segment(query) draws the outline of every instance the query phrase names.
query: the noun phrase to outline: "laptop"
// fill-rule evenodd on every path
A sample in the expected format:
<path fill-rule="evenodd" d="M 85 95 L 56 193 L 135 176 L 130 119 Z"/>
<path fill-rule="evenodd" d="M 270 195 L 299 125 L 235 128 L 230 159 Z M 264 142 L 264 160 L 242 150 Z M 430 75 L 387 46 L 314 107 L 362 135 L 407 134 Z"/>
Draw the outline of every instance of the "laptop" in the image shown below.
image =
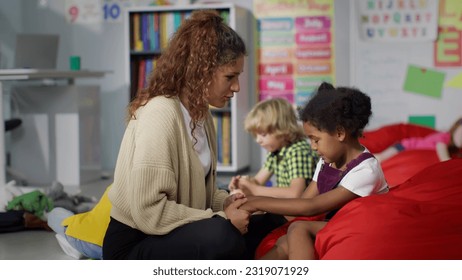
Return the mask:
<path fill-rule="evenodd" d="M 16 40 L 15 55 L 14 68 L 19 69 L 25 68 L 30 69 L 56 69 L 59 43 L 59 35 L 53 34 L 17 34 Z"/>

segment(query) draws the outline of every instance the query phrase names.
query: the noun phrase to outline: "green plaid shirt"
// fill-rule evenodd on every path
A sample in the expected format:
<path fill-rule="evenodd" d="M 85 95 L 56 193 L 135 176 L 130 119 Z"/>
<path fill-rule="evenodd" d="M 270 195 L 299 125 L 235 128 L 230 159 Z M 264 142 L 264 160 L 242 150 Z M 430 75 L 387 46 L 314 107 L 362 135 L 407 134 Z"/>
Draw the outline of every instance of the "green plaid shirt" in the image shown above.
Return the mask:
<path fill-rule="evenodd" d="M 292 180 L 296 178 L 306 178 L 307 185 L 312 179 L 319 158 L 316 152 L 312 150 L 310 145 L 305 139 L 288 146 L 284 147 L 279 151 L 267 154 L 264 168 L 268 170 L 276 176 L 276 182 L 278 187 L 289 187 Z"/>

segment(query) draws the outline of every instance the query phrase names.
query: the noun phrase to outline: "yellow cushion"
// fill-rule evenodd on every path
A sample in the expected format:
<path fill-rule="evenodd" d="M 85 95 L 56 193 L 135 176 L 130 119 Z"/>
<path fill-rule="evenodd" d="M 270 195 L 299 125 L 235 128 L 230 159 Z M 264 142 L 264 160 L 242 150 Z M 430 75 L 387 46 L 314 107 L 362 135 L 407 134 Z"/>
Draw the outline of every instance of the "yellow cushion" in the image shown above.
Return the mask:
<path fill-rule="evenodd" d="M 111 186 L 111 184 L 106 190 L 100 200 L 93 209 L 88 212 L 77 214 L 69 217 L 63 220 L 62 225 L 67 226 L 66 235 L 88 242 L 101 246 L 110 220 L 110 212 L 112 206 L 108 197 L 108 192 Z"/>

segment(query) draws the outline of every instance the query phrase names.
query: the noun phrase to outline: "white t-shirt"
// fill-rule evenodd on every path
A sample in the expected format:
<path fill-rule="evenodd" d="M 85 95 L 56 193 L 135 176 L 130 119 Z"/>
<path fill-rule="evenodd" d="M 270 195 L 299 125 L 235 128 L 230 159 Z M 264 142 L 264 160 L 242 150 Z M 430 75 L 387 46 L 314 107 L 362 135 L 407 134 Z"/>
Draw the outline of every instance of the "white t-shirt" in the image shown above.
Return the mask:
<path fill-rule="evenodd" d="M 388 185 L 385 179 L 383 172 L 379 163 L 376 158 L 372 157 L 363 161 L 347 173 L 340 182 L 339 185 L 347 189 L 357 195 L 363 197 L 368 195 L 388 192 Z M 324 163 L 323 159 L 320 159 L 317 164 L 315 172 L 312 180 L 317 182 L 319 173 L 321 169 L 321 167 Z M 366 148 L 364 152 L 369 152 Z"/>
<path fill-rule="evenodd" d="M 195 134 L 197 142 L 194 146 L 194 150 L 195 150 L 202 164 L 204 171 L 204 175 L 205 173 L 206 177 L 210 170 L 211 166 L 211 155 L 206 133 L 203 125 L 198 125 L 195 130 Z M 184 118 L 187 128 L 189 131 L 189 135 L 193 144 L 195 141 L 192 136 L 192 132 L 190 126 L 191 118 L 188 111 L 180 101 L 180 103 Z"/>

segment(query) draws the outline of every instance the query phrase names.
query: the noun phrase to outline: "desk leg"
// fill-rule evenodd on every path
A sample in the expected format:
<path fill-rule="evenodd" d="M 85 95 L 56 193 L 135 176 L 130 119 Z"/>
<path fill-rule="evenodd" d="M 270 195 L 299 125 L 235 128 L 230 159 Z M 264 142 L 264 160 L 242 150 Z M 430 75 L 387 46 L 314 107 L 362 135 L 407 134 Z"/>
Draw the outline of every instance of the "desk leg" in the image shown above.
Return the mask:
<path fill-rule="evenodd" d="M 0 117 L 1 115 L 0 122 L 0 184 L 1 186 L 5 185 L 6 181 L 6 170 L 5 159 L 6 155 L 5 150 L 5 128 L 3 112 L 3 92 L 2 83 L 0 80 Z"/>

